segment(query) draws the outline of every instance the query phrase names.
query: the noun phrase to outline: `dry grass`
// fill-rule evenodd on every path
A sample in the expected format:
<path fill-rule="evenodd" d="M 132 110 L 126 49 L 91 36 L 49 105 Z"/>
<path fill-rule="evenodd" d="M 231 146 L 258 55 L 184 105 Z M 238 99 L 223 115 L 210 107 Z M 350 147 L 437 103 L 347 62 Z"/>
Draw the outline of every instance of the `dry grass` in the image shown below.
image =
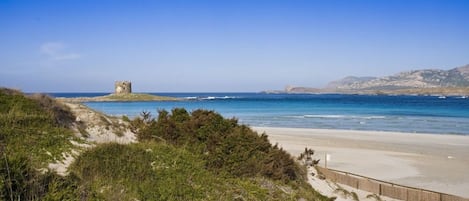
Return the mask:
<path fill-rule="evenodd" d="M 339 185 L 336 186 L 338 187 L 335 191 L 334 189 L 334 193 L 340 194 L 342 197 L 346 198 L 350 198 L 350 197 L 355 201 L 359 201 L 358 195 L 354 192 L 351 192 L 345 189 Z"/>
<path fill-rule="evenodd" d="M 380 198 L 381 197 L 375 194 L 370 194 L 365 197 L 371 199 L 372 198 L 377 201 L 382 201 L 382 199 Z"/>

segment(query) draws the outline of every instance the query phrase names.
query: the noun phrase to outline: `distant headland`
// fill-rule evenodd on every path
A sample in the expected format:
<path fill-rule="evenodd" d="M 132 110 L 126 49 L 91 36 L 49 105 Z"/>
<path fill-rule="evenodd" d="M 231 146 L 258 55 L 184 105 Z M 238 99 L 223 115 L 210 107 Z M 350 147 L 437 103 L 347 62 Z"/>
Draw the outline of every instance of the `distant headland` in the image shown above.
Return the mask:
<path fill-rule="evenodd" d="M 109 95 L 93 97 L 86 97 L 64 98 L 60 97 L 55 99 L 67 102 L 123 102 L 144 101 L 171 101 L 180 100 L 179 98 L 163 96 L 158 96 L 149 94 L 141 93 L 132 93 L 132 83 L 129 81 L 115 81 L 115 88 L 114 93 L 109 94 Z"/>
<path fill-rule="evenodd" d="M 469 96 L 469 64 L 464 66 L 459 67 L 448 70 L 432 69 L 415 70 L 398 73 L 394 75 L 381 77 L 361 77 L 349 76 L 339 80 L 330 82 L 326 87 L 322 88 L 299 87 L 295 86 L 288 86 L 283 90 L 276 90 L 264 91 L 264 93 L 329 93 L 352 94 L 370 94 L 393 95 L 444 95 Z"/>

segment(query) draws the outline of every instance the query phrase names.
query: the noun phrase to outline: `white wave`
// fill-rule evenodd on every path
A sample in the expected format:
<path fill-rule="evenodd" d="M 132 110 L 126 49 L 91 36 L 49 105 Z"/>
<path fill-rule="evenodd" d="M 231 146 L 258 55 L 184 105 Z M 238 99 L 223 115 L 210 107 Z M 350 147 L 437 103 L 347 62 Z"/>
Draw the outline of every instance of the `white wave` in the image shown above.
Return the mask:
<path fill-rule="evenodd" d="M 207 96 L 209 97 L 198 98 L 201 100 L 218 100 L 231 99 L 235 99 L 239 97 L 234 96 L 222 96 L 218 97 L 212 96 Z"/>
<path fill-rule="evenodd" d="M 344 118 L 347 116 L 343 115 L 302 115 L 306 118 Z"/>
<path fill-rule="evenodd" d="M 284 116 L 287 118 L 298 118 L 302 119 L 305 118 L 304 115 L 298 115 L 296 116 Z"/>
<path fill-rule="evenodd" d="M 224 96 L 222 97 L 218 97 L 216 98 L 223 99 L 234 99 L 239 97 L 233 96 Z"/>
<path fill-rule="evenodd" d="M 384 119 L 387 117 L 385 116 L 366 116 L 361 118 L 368 119 Z"/>
<path fill-rule="evenodd" d="M 203 100 L 215 100 L 216 98 L 217 97 L 209 96 L 205 98 L 200 98 Z"/>
<path fill-rule="evenodd" d="M 384 119 L 387 117 L 385 116 L 361 116 L 343 115 L 303 115 L 304 118 L 317 118 L 334 119 L 369 119 Z"/>

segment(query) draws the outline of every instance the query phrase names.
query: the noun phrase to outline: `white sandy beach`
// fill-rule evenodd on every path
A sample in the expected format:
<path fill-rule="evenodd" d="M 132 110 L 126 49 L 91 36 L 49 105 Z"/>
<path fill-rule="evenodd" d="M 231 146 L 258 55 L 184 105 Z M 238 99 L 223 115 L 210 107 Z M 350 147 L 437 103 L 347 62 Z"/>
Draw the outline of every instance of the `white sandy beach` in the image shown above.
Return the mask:
<path fill-rule="evenodd" d="M 320 165 L 324 167 L 324 158 L 326 153 L 331 156 L 328 162 L 328 167 L 394 183 L 462 196 L 469 198 L 469 136 L 426 134 L 387 132 L 339 130 L 287 128 L 253 127 L 253 129 L 261 133 L 266 132 L 271 142 L 277 143 L 296 157 L 307 147 L 316 150 L 314 157 L 321 160 Z"/>

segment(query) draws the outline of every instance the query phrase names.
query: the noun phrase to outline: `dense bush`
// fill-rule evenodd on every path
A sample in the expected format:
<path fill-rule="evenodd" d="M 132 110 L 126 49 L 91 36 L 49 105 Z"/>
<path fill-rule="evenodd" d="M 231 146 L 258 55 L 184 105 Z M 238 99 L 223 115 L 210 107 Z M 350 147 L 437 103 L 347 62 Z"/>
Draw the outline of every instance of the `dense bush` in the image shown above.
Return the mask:
<path fill-rule="evenodd" d="M 236 119 L 226 119 L 214 111 L 198 110 L 188 113 L 185 109 L 177 108 L 170 113 L 166 111 L 159 111 L 158 119 L 152 119 L 149 113 L 145 112 L 141 118 L 136 118 L 132 123 L 134 129 L 140 141 L 163 140 L 174 145 L 183 147 L 203 156 L 207 168 L 216 172 L 226 173 L 233 176 L 237 176 L 250 177 L 259 175 L 286 182 L 295 181 L 300 181 L 304 179 L 304 170 L 297 165 L 289 154 L 277 146 L 272 146 L 268 140 L 267 135 L 263 134 L 260 135 L 246 126 L 238 124 Z"/>

